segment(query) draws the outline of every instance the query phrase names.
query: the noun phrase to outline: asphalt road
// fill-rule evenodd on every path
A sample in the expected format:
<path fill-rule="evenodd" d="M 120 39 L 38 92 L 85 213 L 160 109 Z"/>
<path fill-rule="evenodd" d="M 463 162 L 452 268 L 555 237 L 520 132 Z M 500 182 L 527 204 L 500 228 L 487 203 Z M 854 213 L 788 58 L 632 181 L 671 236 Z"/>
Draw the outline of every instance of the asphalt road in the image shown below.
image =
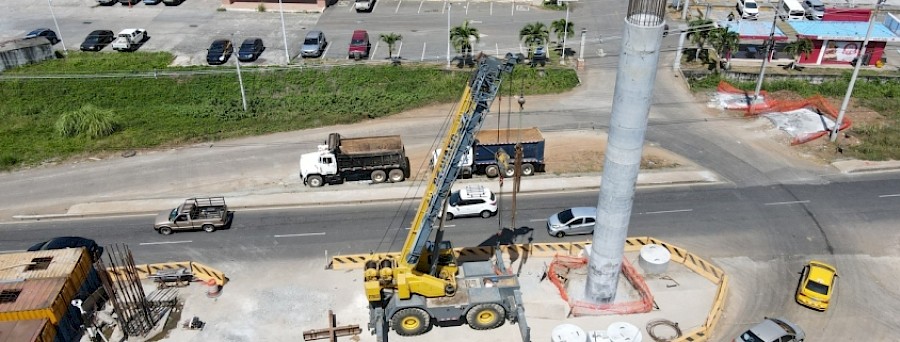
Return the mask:
<path fill-rule="evenodd" d="M 895 233 L 900 215 L 900 181 L 887 175 L 824 185 L 789 185 L 754 187 L 708 186 L 640 190 L 635 200 L 629 236 L 654 236 L 685 247 L 721 265 L 732 279 L 729 301 L 720 332 L 730 337 L 764 316 L 786 316 L 804 326 L 811 341 L 850 340 L 863 333 L 875 340 L 888 340 L 900 331 L 900 322 L 888 318 L 900 315 L 900 296 L 895 285 L 900 278 L 900 246 Z M 66 221 L 28 222 L 0 225 L 0 250 L 18 250 L 51 236 L 76 235 L 97 239 L 100 244 L 125 243 L 134 251 L 137 263 L 191 260 L 215 265 L 217 261 L 244 261 L 251 265 L 256 261 L 321 259 L 324 265 L 326 255 L 397 250 L 405 237 L 415 203 L 393 203 L 386 204 L 246 211 L 238 212 L 232 229 L 213 233 L 193 232 L 162 236 L 151 230 L 152 217 L 145 216 Z M 570 206 L 589 206 L 596 202 L 596 191 L 521 195 L 516 232 L 507 230 L 498 235 L 499 220 L 509 221 L 505 214 L 491 219 L 461 218 L 448 222 L 447 237 L 456 246 L 494 245 L 499 237 L 503 243 L 516 243 L 561 241 L 546 234 L 544 220 L 552 213 Z M 801 264 L 812 258 L 836 264 L 840 274 L 834 307 L 825 313 L 812 312 L 793 303 L 792 296 Z M 584 241 L 590 236 L 573 236 L 562 241 Z M 508 197 L 500 205 L 509 206 Z"/>

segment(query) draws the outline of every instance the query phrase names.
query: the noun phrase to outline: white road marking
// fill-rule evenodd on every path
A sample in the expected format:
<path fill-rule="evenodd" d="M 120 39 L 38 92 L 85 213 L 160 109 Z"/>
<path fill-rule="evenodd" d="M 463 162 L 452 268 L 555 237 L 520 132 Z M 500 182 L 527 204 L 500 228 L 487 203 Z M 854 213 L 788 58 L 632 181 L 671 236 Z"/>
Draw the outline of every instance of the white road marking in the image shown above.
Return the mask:
<path fill-rule="evenodd" d="M 396 6 L 395 13 L 398 13 L 401 3 L 402 5 L 402 0 L 400 1 L 398 1 L 397 8 Z"/>
<path fill-rule="evenodd" d="M 642 214 L 654 214 L 669 213 L 686 212 L 690 212 L 694 210 L 692 209 L 679 209 L 681 210 L 676 210 L 658 211 L 646 212 Z"/>
<path fill-rule="evenodd" d="M 398 48 L 396 52 L 397 52 L 395 56 L 399 58 L 403 43 L 402 40 L 399 43 L 399 44 Z"/>
<path fill-rule="evenodd" d="M 890 194 L 886 195 L 880 195 L 879 198 L 896 197 L 900 197 L 900 194 Z"/>
<path fill-rule="evenodd" d="M 157 242 L 141 243 L 138 245 L 153 245 L 172 244 L 190 243 L 193 242 L 189 240 L 187 241 L 171 241 Z"/>
<path fill-rule="evenodd" d="M 422 54 L 421 57 L 421 61 L 424 61 L 424 59 L 426 51 L 427 42 L 426 42 L 424 43 L 423 44 Z"/>
<path fill-rule="evenodd" d="M 420 14 L 421 13 L 421 9 L 425 1 L 426 0 L 422 0 L 420 3 L 420 5 L 417 11 L 417 14 Z"/>
<path fill-rule="evenodd" d="M 376 53 L 377 49 L 379 45 L 380 41 L 378 41 L 372 49 L 369 54 L 368 59 L 368 60 L 372 60 L 372 59 Z"/>
<path fill-rule="evenodd" d="M 545 222 L 548 220 L 546 219 L 530 219 L 529 222 Z"/>
<path fill-rule="evenodd" d="M 511 16 L 514 16 L 516 5 L 515 0 L 512 1 L 511 12 Z"/>
<path fill-rule="evenodd" d="M 492 16 L 493 14 L 493 2 L 490 2 L 490 9 L 489 13 L 491 13 L 488 15 Z M 898 51 L 900 51 L 899 49 Z"/>
<path fill-rule="evenodd" d="M 467 0 L 466 4 L 465 8 L 466 6 L 466 9 L 465 14 L 468 15 L 469 4 Z"/>
<path fill-rule="evenodd" d="M 779 202 L 775 202 L 765 203 L 764 205 L 770 206 L 771 205 L 780 205 L 797 204 L 801 204 L 808 203 L 811 201 L 807 200 L 802 200 L 804 201 L 793 201 Z"/>
<path fill-rule="evenodd" d="M 324 232 L 316 232 L 314 233 L 308 233 L 288 234 L 278 235 L 274 235 L 272 236 L 276 238 L 287 237 L 295 237 L 316 236 L 323 236 L 327 234 Z"/>

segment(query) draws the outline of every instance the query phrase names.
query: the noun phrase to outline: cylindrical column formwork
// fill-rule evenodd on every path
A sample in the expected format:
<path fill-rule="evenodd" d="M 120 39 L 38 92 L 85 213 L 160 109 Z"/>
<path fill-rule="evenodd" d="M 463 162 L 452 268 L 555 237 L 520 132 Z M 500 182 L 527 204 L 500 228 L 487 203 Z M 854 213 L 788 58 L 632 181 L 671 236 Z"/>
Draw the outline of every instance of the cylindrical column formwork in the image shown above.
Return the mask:
<path fill-rule="evenodd" d="M 625 20 L 621 53 L 619 61 L 600 192 L 597 209 L 597 221 L 594 232 L 584 299 L 597 303 L 608 303 L 614 301 L 623 257 L 623 248 L 627 233 L 641 158 L 642 150 L 657 69 L 664 24 L 665 0 L 631 0 Z"/>

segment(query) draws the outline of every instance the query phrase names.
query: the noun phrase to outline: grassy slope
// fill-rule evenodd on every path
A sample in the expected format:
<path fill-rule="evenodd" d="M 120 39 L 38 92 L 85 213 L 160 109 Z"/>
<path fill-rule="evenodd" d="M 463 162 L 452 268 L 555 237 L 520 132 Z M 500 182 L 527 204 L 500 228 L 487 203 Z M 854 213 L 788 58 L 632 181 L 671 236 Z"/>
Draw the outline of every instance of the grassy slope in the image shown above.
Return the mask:
<path fill-rule="evenodd" d="M 91 152 L 124 150 L 237 137 L 352 122 L 389 115 L 430 104 L 456 101 L 471 73 L 470 69 L 449 72 L 434 66 L 360 66 L 253 71 L 245 68 L 243 79 L 248 99 L 249 111 L 243 112 L 237 78 L 234 73 L 151 78 L 40 79 L 0 80 L 0 147 L 0 169 L 32 164 L 51 158 L 59 158 Z M 188 71 L 187 68 L 165 68 L 172 58 L 168 53 L 100 54 L 73 53 L 70 58 L 12 70 L 8 74 L 108 74 L 125 72 L 168 71 Z M 109 137 L 93 140 L 82 137 L 64 138 L 54 131 L 53 124 L 61 114 L 81 108 L 85 103 L 112 110 L 123 128 Z M 543 78 L 533 69 L 519 66 L 513 78 L 517 86 L 524 84 L 526 94 L 558 93 L 571 89 L 579 82 L 571 69 L 550 69 Z"/>

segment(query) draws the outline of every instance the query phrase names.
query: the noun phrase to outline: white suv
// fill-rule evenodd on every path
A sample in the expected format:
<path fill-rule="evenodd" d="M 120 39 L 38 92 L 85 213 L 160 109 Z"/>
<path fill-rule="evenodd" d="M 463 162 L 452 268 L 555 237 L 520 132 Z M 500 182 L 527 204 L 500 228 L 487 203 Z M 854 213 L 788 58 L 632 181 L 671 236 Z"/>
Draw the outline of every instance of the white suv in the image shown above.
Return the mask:
<path fill-rule="evenodd" d="M 755 0 L 738 0 L 736 7 L 742 19 L 757 20 L 759 12 L 759 6 Z"/>
<path fill-rule="evenodd" d="M 456 217 L 471 216 L 480 216 L 483 218 L 489 218 L 497 213 L 498 208 L 497 205 L 496 197 L 492 191 L 484 186 L 476 185 L 470 185 L 458 191 L 451 193 L 446 213 L 446 219 L 450 220 Z"/>

